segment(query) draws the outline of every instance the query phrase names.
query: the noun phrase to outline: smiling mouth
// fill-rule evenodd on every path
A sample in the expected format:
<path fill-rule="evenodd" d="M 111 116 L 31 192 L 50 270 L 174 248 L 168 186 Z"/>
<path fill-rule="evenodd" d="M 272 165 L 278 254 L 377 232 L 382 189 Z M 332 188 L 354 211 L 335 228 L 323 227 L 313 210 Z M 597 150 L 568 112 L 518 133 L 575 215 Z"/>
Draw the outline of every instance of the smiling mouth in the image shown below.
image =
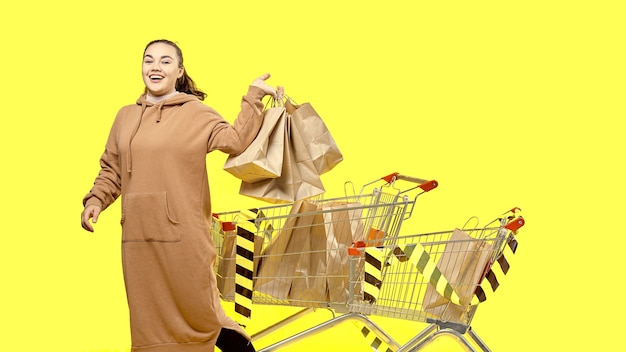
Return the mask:
<path fill-rule="evenodd" d="M 149 79 L 153 82 L 159 82 L 165 77 L 158 75 L 149 75 Z"/>

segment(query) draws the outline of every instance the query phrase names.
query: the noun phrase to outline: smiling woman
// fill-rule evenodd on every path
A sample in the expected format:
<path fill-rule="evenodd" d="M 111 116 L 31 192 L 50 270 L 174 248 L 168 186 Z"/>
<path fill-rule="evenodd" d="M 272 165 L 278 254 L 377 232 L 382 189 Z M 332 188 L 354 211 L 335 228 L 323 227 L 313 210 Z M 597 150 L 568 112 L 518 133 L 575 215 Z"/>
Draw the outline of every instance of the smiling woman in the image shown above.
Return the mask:
<path fill-rule="evenodd" d="M 145 48 L 142 69 L 142 75 L 144 83 L 146 87 L 145 92 L 149 100 L 155 101 L 162 100 L 174 94 L 178 91 L 190 94 L 197 96 L 201 100 L 205 100 L 206 94 L 195 87 L 194 82 L 184 69 L 182 52 L 176 44 L 167 40 L 161 39 L 150 42 Z"/>
<path fill-rule="evenodd" d="M 155 43 L 148 46 L 144 55 L 143 66 L 143 78 L 149 97 L 162 97 L 175 92 L 176 81 L 183 76 L 184 70 L 179 60 L 175 59 L 172 53 L 175 49 L 171 46 L 163 43 Z"/>
<path fill-rule="evenodd" d="M 217 149 L 230 155 L 240 153 L 251 143 L 260 128 L 262 120 L 263 96 L 276 96 L 278 90 L 266 84 L 269 73 L 254 80 L 241 102 L 241 110 L 233 125 L 224 120 L 217 112 L 200 101 L 206 96 L 186 74 L 180 49 L 175 43 L 165 40 L 150 42 L 144 51 L 142 67 L 145 92 L 135 104 L 122 107 L 114 121 L 101 161 L 101 169 L 90 192 L 83 199 L 84 208 L 81 218 L 83 228 L 92 232 L 99 214 L 122 195 L 122 251 L 124 276 L 130 315 L 132 351 L 158 352 L 179 351 L 211 351 L 216 345 L 223 351 L 255 351 L 243 329 L 225 314 L 220 301 L 212 265 L 216 257 L 216 250 L 209 235 L 211 223 L 211 204 L 206 165 L 206 154 Z"/>

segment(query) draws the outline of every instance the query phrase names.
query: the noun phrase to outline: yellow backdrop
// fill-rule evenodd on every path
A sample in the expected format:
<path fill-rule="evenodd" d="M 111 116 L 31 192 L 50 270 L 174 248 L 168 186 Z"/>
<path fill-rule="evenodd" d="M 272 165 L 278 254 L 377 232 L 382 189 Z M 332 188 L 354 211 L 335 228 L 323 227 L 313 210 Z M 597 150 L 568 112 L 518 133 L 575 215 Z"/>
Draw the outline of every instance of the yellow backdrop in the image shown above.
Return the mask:
<path fill-rule="evenodd" d="M 2 172 L 0 271 L 0 351 L 127 351 L 130 341 L 120 259 L 119 203 L 103 213 L 93 235 L 80 229 L 81 197 L 88 191 L 99 168 L 98 161 L 113 118 L 120 107 L 134 102 L 142 91 L 140 65 L 143 46 L 154 38 L 177 40 L 185 53 L 188 72 L 209 95 L 206 102 L 232 122 L 248 84 L 260 74 L 271 72 L 270 84 L 286 86 L 286 93 L 299 102 L 311 102 L 326 121 L 346 159 L 323 178 L 329 195 L 340 195 L 346 179 L 360 184 L 396 171 L 412 176 L 437 179 L 441 187 L 419 199 L 415 214 L 402 230 L 407 233 L 460 227 L 471 214 L 486 221 L 517 205 L 528 222 L 519 236 L 520 245 L 514 268 L 499 292 L 478 309 L 473 326 L 494 351 L 598 350 L 597 346 L 618 344 L 623 340 L 606 332 L 621 323 L 626 312 L 620 298 L 625 238 L 620 220 L 624 213 L 623 135 L 625 130 L 624 9 L 619 1 L 386 1 L 318 1 L 305 4 L 292 1 L 154 1 L 142 3 L 116 0 L 103 3 L 60 1 L 9 2 L 0 13 L 2 115 L 0 133 Z M 224 155 L 208 156 L 214 211 L 232 210 L 258 203 L 237 194 L 239 182 L 221 169 Z M 342 350 L 369 350 L 355 327 L 346 324 L 291 350 Z M 423 324 L 379 319 L 380 324 L 402 343 L 417 333 Z M 282 309 L 259 310 L 259 319 L 250 324 L 251 333 L 278 318 Z M 440 340 L 430 350 L 451 350 L 449 341 Z"/>

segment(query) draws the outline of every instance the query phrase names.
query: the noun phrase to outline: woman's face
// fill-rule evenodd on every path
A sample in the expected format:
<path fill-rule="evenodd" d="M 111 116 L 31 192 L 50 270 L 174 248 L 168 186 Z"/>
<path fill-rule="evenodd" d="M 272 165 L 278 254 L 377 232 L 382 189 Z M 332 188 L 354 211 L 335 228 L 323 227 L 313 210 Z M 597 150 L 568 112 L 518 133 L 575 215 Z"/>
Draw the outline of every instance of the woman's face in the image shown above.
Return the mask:
<path fill-rule="evenodd" d="M 153 96 L 163 96 L 174 92 L 177 79 L 183 75 L 184 69 L 180 67 L 179 60 L 177 56 L 175 48 L 165 43 L 154 43 L 145 50 L 142 67 L 142 77 L 149 94 Z"/>

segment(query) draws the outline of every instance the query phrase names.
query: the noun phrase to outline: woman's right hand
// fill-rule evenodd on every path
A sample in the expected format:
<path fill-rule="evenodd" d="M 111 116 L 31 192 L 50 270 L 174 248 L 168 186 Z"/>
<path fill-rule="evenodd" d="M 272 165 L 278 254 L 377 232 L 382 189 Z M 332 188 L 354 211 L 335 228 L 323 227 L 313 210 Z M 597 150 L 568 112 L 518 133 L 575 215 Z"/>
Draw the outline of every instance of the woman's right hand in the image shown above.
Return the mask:
<path fill-rule="evenodd" d="M 267 84 L 265 81 L 270 78 L 270 74 L 264 74 L 253 81 L 251 85 L 259 88 L 263 90 L 266 95 L 270 95 L 276 99 L 281 99 L 284 95 L 284 88 L 280 86 L 275 88 Z"/>
<path fill-rule="evenodd" d="M 101 211 L 100 207 L 96 205 L 87 205 L 84 209 L 81 215 L 81 219 L 82 227 L 86 230 L 90 232 L 94 232 L 94 229 L 92 225 L 89 221 L 91 218 L 91 222 L 95 224 Z"/>

